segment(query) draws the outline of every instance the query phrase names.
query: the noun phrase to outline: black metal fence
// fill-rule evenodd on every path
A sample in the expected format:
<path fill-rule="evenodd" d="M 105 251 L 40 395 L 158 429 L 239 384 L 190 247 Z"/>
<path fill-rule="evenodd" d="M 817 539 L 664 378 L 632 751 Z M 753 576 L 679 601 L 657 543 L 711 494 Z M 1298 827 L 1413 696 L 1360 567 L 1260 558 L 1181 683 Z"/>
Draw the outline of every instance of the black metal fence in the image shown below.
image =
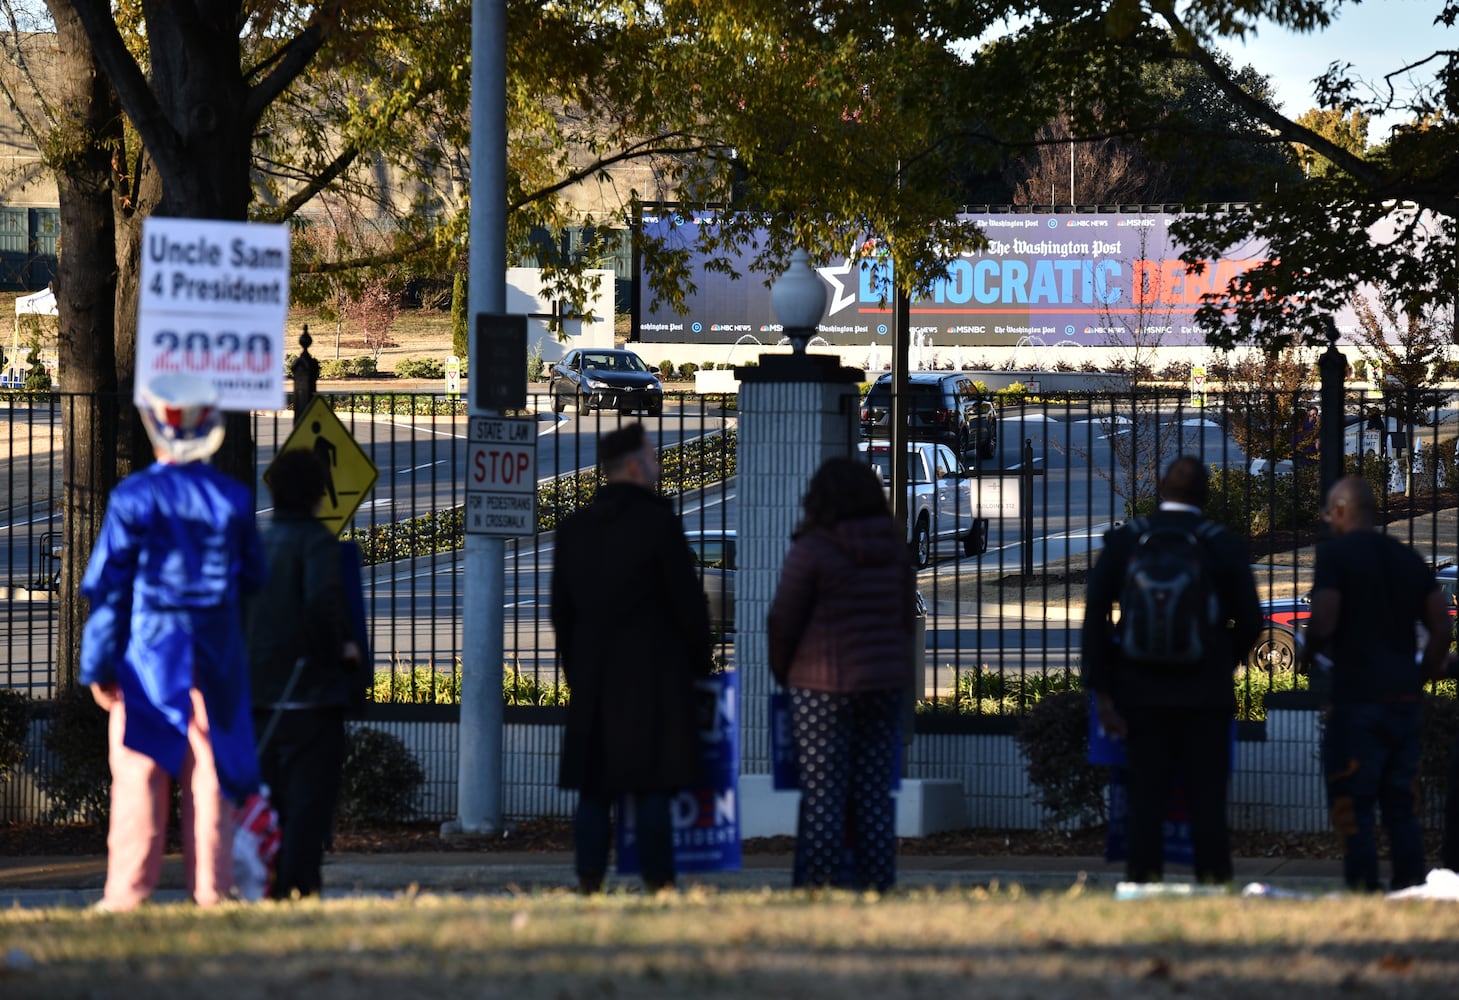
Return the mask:
<path fill-rule="evenodd" d="M 1299 626 L 1321 521 L 1316 420 L 1305 393 L 1206 393 L 1199 399 L 1186 390 L 1097 395 L 1001 394 L 996 454 L 970 463 L 974 489 L 1018 489 L 1019 509 L 989 510 L 987 548 L 966 541 L 979 524 L 970 518 L 933 544 L 918 584 L 927 605 L 924 710 L 959 715 L 1020 715 L 1045 692 L 1076 685 L 1084 580 L 1107 528 L 1153 505 L 1158 472 L 1178 453 L 1196 453 L 1214 470 L 1210 515 L 1248 539 L 1262 596 L 1288 605 L 1274 609 L 1268 632 L 1236 679 L 1244 718 L 1258 718 L 1266 691 L 1304 685 L 1292 668 L 1290 636 Z M 467 418 L 464 403 L 437 394 L 324 393 L 349 433 L 380 472 L 348 529 L 366 554 L 365 589 L 377 679 L 376 701 L 451 701 L 458 689 L 462 616 L 466 613 L 462 553 Z M 508 544 L 503 619 L 507 698 L 518 704 L 556 704 L 563 698 L 549 607 L 555 520 L 587 500 L 596 486 L 594 445 L 599 434 L 622 421 L 643 419 L 661 447 L 665 493 L 673 497 L 700 555 L 720 634 L 719 656 L 735 666 L 732 608 L 737 449 L 735 397 L 670 396 L 662 416 L 647 418 L 606 412 L 554 414 L 545 396 L 528 401 L 538 417 L 538 535 Z M 54 694 L 58 588 L 74 586 L 76 567 L 61 575 L 62 499 L 67 466 L 61 448 L 61 416 L 76 397 L 18 393 L 0 405 L 10 435 L 0 454 L 0 493 L 8 583 L 0 609 L 0 683 L 44 699 Z M 1419 410 L 1400 399 L 1350 392 L 1344 417 L 1345 468 L 1373 481 L 1388 527 L 1438 566 L 1454 560 L 1456 539 L 1455 419 L 1434 396 Z M 261 475 L 293 427 L 292 413 L 254 413 L 257 506 L 265 522 L 269 504 Z"/>

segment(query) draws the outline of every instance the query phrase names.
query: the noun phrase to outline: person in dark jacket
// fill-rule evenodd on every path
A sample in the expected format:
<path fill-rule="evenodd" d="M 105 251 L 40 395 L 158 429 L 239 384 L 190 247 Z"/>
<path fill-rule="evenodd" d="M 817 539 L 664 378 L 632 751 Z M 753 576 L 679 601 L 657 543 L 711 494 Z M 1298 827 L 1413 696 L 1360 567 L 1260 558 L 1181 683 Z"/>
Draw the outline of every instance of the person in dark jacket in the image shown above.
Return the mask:
<path fill-rule="evenodd" d="M 1322 739 L 1331 820 L 1345 847 L 1344 874 L 1348 887 L 1360 892 L 1381 889 L 1374 812 L 1380 806 L 1391 849 L 1394 890 L 1425 883 L 1427 876 L 1416 792 L 1421 749 L 1423 682 L 1443 677 L 1453 629 L 1443 595 L 1428 564 L 1410 547 L 1375 529 L 1376 503 L 1371 487 L 1359 477 L 1345 477 L 1330 487 L 1323 514 L 1334 536 L 1318 548 L 1305 656 L 1320 650 L 1331 659 L 1330 704 Z M 1428 639 L 1420 657 L 1416 641 L 1416 625 L 1423 624 Z"/>
<path fill-rule="evenodd" d="M 675 880 L 670 809 L 672 797 L 701 777 L 693 682 L 712 668 L 712 641 L 708 606 L 681 523 L 671 504 L 653 492 L 661 473 L 655 450 L 639 423 L 631 423 L 600 438 L 597 457 L 606 481 L 589 506 L 564 520 L 557 529 L 551 615 L 570 695 L 560 761 L 559 786 L 580 791 L 574 831 L 579 891 L 597 892 L 606 873 L 611 835 L 610 806 L 620 796 L 632 796 L 643 883 L 651 891 L 672 887 Z"/>
<path fill-rule="evenodd" d="M 263 539 L 270 569 L 269 583 L 248 605 L 249 660 L 255 729 L 260 741 L 260 771 L 278 814 L 282 838 L 270 895 L 277 900 L 320 892 L 323 853 L 339 792 L 346 749 L 345 716 L 353 695 L 350 685 L 361 681 L 358 661 L 362 653 L 353 638 L 341 577 L 341 559 L 337 537 L 315 516 L 325 490 L 325 471 L 312 451 L 292 450 L 281 453 L 272 464 L 268 483 L 274 503 L 273 520 Z M 278 718 L 265 744 L 263 737 L 274 718 Z"/>
<path fill-rule="evenodd" d="M 907 545 L 892 518 L 881 483 L 869 464 L 849 458 L 832 458 L 814 474 L 803 501 L 804 515 L 785 559 L 767 622 L 769 663 L 777 682 L 789 685 L 802 800 L 797 835 L 796 886 L 837 884 L 844 856 L 847 828 L 853 831 L 854 883 L 847 888 L 887 890 L 895 881 L 895 817 L 891 789 L 900 743 L 897 723 L 914 674 L 915 577 Z"/>
<path fill-rule="evenodd" d="M 1226 814 L 1230 764 L 1230 733 L 1235 710 L 1234 669 L 1259 636 L 1262 615 L 1244 542 L 1221 528 L 1200 539 L 1205 555 L 1204 570 L 1219 604 L 1217 620 L 1226 623 L 1204 635 L 1204 654 L 1199 664 L 1179 666 L 1135 664 L 1121 658 L 1112 615 L 1139 541 L 1134 521 L 1109 532 L 1088 580 L 1082 668 L 1085 687 L 1094 693 L 1099 721 L 1106 733 L 1124 741 L 1127 760 L 1129 833 L 1126 879 L 1135 882 L 1154 882 L 1163 879 L 1164 848 L 1162 830 L 1176 774 L 1182 777 L 1190 813 L 1196 881 L 1226 884 L 1233 876 Z M 1195 534 L 1204 521 L 1202 510 L 1209 494 L 1207 470 L 1197 457 L 1183 456 L 1171 462 L 1160 484 L 1160 506 L 1149 518 L 1150 529 L 1170 527 Z"/>

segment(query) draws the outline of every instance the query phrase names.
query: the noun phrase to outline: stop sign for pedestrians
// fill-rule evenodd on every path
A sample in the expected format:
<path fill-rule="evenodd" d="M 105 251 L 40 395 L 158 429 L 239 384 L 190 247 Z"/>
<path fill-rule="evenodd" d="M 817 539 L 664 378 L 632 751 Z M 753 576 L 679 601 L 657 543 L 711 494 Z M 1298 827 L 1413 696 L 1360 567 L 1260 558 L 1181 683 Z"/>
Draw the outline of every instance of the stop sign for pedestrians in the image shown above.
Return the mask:
<path fill-rule="evenodd" d="M 530 536 L 536 532 L 536 420 L 473 415 L 469 419 L 465 524 L 466 533 L 509 537 Z"/>

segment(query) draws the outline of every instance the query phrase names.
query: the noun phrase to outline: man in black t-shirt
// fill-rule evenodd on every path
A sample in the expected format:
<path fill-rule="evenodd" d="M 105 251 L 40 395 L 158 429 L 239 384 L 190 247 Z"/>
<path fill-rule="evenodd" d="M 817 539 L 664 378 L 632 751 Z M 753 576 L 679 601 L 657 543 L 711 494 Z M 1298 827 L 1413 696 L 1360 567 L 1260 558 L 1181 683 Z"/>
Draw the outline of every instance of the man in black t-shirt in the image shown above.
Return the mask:
<path fill-rule="evenodd" d="M 1331 658 L 1331 706 L 1322 740 L 1332 824 L 1345 841 L 1344 875 L 1349 888 L 1371 892 L 1380 889 L 1374 813 L 1379 806 L 1391 846 L 1394 890 L 1425 882 L 1426 870 L 1416 791 L 1419 765 L 1423 682 L 1441 676 L 1450 640 L 1451 622 L 1431 569 L 1411 548 L 1375 530 L 1376 504 L 1370 485 L 1355 476 L 1339 480 L 1329 491 L 1323 514 L 1335 537 L 1318 548 L 1308 634 L 1309 651 L 1323 651 Z M 1421 623 L 1428 633 L 1422 657 L 1417 656 L 1416 625 Z"/>

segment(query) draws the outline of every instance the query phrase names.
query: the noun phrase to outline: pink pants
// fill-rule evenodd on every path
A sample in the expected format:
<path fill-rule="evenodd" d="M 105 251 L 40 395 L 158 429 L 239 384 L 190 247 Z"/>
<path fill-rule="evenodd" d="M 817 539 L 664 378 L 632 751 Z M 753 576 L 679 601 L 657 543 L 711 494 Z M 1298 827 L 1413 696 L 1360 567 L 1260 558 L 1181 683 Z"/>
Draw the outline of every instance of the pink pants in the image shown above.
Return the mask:
<path fill-rule="evenodd" d="M 103 901 L 112 910 L 131 910 L 151 896 L 160 881 L 166 834 L 171 778 L 152 758 L 123 746 L 126 710 L 119 699 L 109 715 L 109 760 L 112 774 L 110 826 L 108 836 L 108 869 Z M 188 731 L 189 748 L 180 771 L 182 840 L 188 890 L 198 905 L 209 906 L 228 896 L 233 884 L 232 857 L 233 807 L 221 794 L 211 747 L 209 723 L 201 694 L 195 689 L 191 692 L 192 716 Z"/>

